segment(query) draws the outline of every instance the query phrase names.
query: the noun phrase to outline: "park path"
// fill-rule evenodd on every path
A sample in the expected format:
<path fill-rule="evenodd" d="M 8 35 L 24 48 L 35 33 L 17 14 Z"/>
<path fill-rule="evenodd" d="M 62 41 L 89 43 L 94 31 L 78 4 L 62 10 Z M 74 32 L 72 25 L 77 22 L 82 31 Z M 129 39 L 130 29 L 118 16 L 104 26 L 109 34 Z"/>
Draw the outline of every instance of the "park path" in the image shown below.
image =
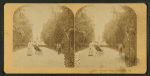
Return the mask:
<path fill-rule="evenodd" d="M 40 55 L 35 54 L 35 50 L 33 48 L 32 52 L 32 56 L 27 56 L 27 52 L 28 48 L 25 48 L 17 51 L 13 53 L 13 66 L 18 67 L 64 67 L 64 56 L 63 54 L 59 54 L 58 56 L 58 52 L 52 50 L 45 47 L 40 47 L 41 50 L 42 48 L 42 54 Z"/>
<path fill-rule="evenodd" d="M 111 68 L 116 67 L 125 67 L 125 60 L 124 55 L 119 55 L 119 52 L 113 49 L 106 47 L 102 47 L 103 51 L 104 52 L 96 52 L 95 50 L 95 56 L 88 56 L 88 51 L 89 49 L 87 48 L 80 51 L 76 53 L 75 54 L 75 67 L 84 68 L 102 68 L 113 67 Z M 13 53 L 13 66 L 16 67 L 65 67 L 64 64 L 64 54 L 59 54 L 58 56 L 58 52 L 55 51 L 47 48 L 45 47 L 40 47 L 41 50 L 42 48 L 42 55 L 39 55 L 35 54 L 35 50 L 33 48 L 32 55 L 33 56 L 27 56 L 27 49 L 29 48 L 25 48 L 17 51 Z"/>
<path fill-rule="evenodd" d="M 104 51 L 103 52 L 99 52 L 95 51 L 96 54 L 93 56 L 88 56 L 89 52 L 89 49 L 87 48 L 83 50 L 76 53 L 75 56 L 76 59 L 75 60 L 76 65 L 75 65 L 76 67 L 85 68 L 102 68 L 113 67 L 111 68 L 116 67 L 125 67 L 125 59 L 124 55 L 119 55 L 119 52 L 113 49 L 106 47 L 105 47 L 100 48 Z"/>

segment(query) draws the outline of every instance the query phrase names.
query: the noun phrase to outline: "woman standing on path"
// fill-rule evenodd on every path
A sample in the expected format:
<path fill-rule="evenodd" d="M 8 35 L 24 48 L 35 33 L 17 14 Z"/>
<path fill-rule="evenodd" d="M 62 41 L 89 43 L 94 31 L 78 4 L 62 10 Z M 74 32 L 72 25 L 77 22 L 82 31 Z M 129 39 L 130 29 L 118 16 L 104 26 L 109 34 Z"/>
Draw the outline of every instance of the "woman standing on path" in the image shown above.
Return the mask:
<path fill-rule="evenodd" d="M 94 43 L 92 41 L 89 45 L 89 56 L 93 56 L 94 47 Z"/>
<path fill-rule="evenodd" d="M 31 40 L 28 44 L 28 47 L 27 56 L 32 56 L 32 45 Z"/>

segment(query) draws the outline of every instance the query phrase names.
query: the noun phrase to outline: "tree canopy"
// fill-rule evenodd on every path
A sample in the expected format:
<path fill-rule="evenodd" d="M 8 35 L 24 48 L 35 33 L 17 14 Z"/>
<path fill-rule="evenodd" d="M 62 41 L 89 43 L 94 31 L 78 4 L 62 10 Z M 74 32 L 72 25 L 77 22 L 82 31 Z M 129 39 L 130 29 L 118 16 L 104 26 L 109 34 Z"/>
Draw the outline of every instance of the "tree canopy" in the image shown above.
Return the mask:
<path fill-rule="evenodd" d="M 63 38 L 65 37 L 67 32 L 68 32 L 70 28 L 73 28 L 74 19 L 74 15 L 72 11 L 68 8 L 64 6 L 59 7 L 63 10 L 62 11 L 61 13 L 54 12 L 54 14 L 53 12 L 54 18 L 50 20 L 48 20 L 48 22 L 44 24 L 43 29 L 41 35 L 41 37 L 46 44 L 50 46 L 52 45 L 52 48 L 56 43 L 60 43 L 63 42 Z"/>
<path fill-rule="evenodd" d="M 105 25 L 104 33 L 103 36 L 103 40 L 105 40 L 107 44 L 108 43 L 109 45 L 116 46 L 120 43 L 125 44 L 126 41 L 128 37 L 126 36 L 129 35 L 129 32 L 126 31 L 130 31 L 128 30 L 133 29 L 135 30 L 131 32 L 135 34 L 136 34 L 136 25 L 137 27 L 136 22 L 136 15 L 134 11 L 130 8 L 126 6 L 122 6 L 122 10 L 123 8 L 124 12 L 117 12 L 115 9 L 113 13 L 114 15 L 114 19 L 113 19 Z M 134 40 L 136 40 L 136 35 L 132 35 L 132 36 L 130 35 L 129 37 L 135 36 L 134 37 Z M 133 45 L 135 45 L 135 42 L 137 41 L 134 41 Z M 129 39 L 132 40 L 133 40 L 133 39 Z"/>
<path fill-rule="evenodd" d="M 93 23 L 92 25 L 90 18 L 87 16 L 88 15 L 83 12 L 84 8 L 80 9 L 76 14 L 75 19 L 75 43 L 76 45 L 75 46 L 76 48 L 82 46 L 83 45 L 87 45 L 93 40 L 94 36 L 94 32 Z"/>
<path fill-rule="evenodd" d="M 32 23 L 31 25 L 30 21 L 26 16 L 24 12 L 24 11 L 23 7 L 18 8 L 14 13 L 13 18 L 13 38 L 14 48 L 16 46 L 27 45 L 28 43 L 32 38 Z"/>

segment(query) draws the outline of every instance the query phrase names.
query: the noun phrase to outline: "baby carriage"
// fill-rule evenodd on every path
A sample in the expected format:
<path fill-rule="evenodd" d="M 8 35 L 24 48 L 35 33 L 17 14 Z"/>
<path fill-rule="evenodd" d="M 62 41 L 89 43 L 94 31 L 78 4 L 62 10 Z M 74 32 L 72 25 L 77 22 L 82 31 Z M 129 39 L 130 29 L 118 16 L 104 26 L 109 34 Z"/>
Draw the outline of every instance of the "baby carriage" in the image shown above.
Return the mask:
<path fill-rule="evenodd" d="M 35 45 L 34 47 L 35 51 L 36 49 L 35 54 L 40 55 L 42 54 L 42 50 L 37 46 Z"/>
<path fill-rule="evenodd" d="M 102 49 L 97 45 L 94 46 L 97 51 L 102 52 Z"/>
<path fill-rule="evenodd" d="M 34 48 L 35 50 L 41 52 L 41 49 L 37 46 L 35 44 Z"/>

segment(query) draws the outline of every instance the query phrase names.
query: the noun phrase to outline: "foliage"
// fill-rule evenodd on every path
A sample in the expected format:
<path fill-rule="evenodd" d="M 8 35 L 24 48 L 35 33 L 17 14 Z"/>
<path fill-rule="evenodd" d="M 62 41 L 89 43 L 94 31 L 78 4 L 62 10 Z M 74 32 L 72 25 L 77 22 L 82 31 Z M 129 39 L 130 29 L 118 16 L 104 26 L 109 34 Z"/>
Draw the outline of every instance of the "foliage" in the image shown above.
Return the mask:
<path fill-rule="evenodd" d="M 14 12 L 13 19 L 13 25 L 14 23 L 13 28 L 13 42 L 14 46 L 13 44 L 14 48 L 17 46 L 18 46 L 18 47 L 23 45 L 27 45 L 28 43 L 32 38 L 32 32 L 31 34 L 32 30 L 31 25 L 29 20 L 25 15 L 23 8 L 19 8 Z"/>
<path fill-rule="evenodd" d="M 90 19 L 87 15 L 88 14 L 86 14 L 83 12 L 81 12 L 85 9 L 80 9 L 77 13 L 75 17 L 75 42 L 76 46 L 74 47 L 78 48 L 79 46 L 79 49 L 81 45 L 82 46 L 86 45 L 90 43 L 94 37 L 94 29 Z"/>
<path fill-rule="evenodd" d="M 53 19 L 49 19 L 47 23 L 44 24 L 42 32 L 41 39 L 43 39 L 43 40 L 49 47 L 53 47 L 57 44 L 55 43 L 61 43 L 65 42 L 66 38 L 67 40 L 66 33 L 68 33 L 69 29 L 72 28 L 73 28 L 74 16 L 71 10 L 68 8 L 64 6 L 63 6 L 59 8 L 63 9 L 62 10 L 62 12 L 58 13 L 59 12 L 55 12 L 53 13 L 54 17 Z"/>
<path fill-rule="evenodd" d="M 107 44 L 109 44 L 111 46 L 116 47 L 118 43 L 119 44 L 120 43 L 125 44 L 125 43 L 129 37 L 132 37 L 130 36 L 126 36 L 132 31 L 128 32 L 128 30 L 133 29 L 135 29 L 135 30 L 131 32 L 134 32 L 136 34 L 136 15 L 132 9 L 126 6 L 122 6 L 122 9 L 124 9 L 124 12 L 123 13 L 119 12 L 118 13 L 115 9 L 113 13 L 114 13 L 114 19 L 113 19 L 108 23 L 107 23 L 105 27 L 103 36 L 103 40 L 105 40 Z M 134 36 L 135 38 L 135 35 L 131 35 Z M 132 40 L 134 39 L 129 39 Z"/>

